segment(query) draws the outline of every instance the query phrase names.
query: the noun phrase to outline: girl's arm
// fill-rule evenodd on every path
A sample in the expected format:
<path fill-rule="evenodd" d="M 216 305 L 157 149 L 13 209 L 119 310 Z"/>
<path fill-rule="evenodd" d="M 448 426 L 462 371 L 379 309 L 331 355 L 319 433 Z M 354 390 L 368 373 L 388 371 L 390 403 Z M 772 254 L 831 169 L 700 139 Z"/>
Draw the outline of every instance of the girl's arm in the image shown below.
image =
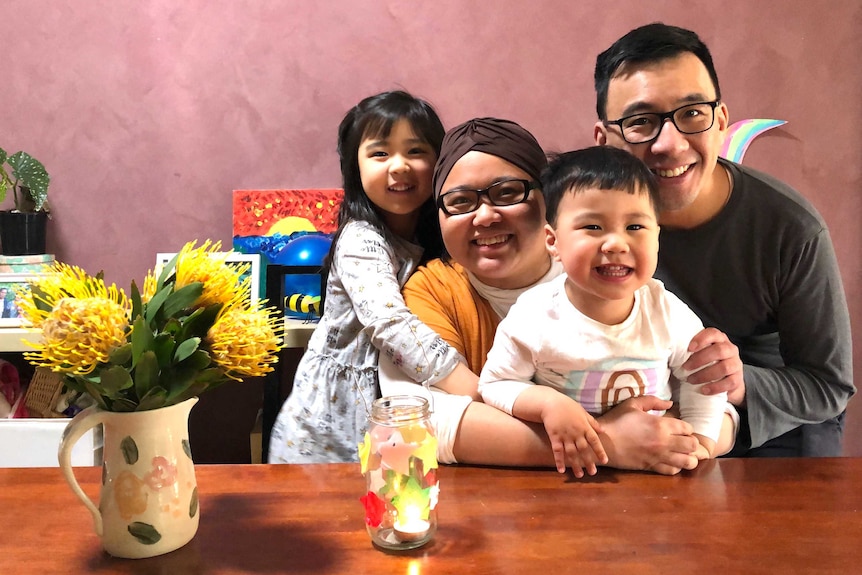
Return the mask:
<path fill-rule="evenodd" d="M 404 302 L 401 292 L 401 285 L 412 271 L 414 263 L 403 249 L 401 255 L 382 234 L 368 225 L 357 222 L 344 228 L 335 251 L 334 268 L 359 320 L 374 346 L 406 375 L 415 382 L 430 385 L 453 370 L 459 362 L 458 354 L 438 335 L 412 314 Z"/>

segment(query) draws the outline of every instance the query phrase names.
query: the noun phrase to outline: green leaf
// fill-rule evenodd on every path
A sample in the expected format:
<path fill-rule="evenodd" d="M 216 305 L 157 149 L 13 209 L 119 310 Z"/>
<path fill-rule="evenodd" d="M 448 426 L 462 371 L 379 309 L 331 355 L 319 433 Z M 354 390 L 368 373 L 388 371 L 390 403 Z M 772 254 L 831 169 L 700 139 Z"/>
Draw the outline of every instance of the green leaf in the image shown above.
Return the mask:
<path fill-rule="evenodd" d="M 132 356 L 132 343 L 127 343 L 115 349 L 109 354 L 109 362 L 115 365 L 124 365 L 129 362 Z"/>
<path fill-rule="evenodd" d="M 136 318 L 142 315 L 143 311 L 143 305 L 141 295 L 139 290 L 134 280 L 131 283 L 131 293 L 130 297 L 132 304 L 131 317 Z"/>
<path fill-rule="evenodd" d="M 225 376 L 221 368 L 213 367 L 208 369 L 201 371 L 197 378 L 197 381 L 212 383 L 217 382 L 221 380 L 229 381 L 230 379 Z"/>
<path fill-rule="evenodd" d="M 165 323 L 161 331 L 175 337 L 179 335 L 182 331 L 182 324 L 180 320 L 176 318 L 169 318 Z M 188 338 L 181 337 L 177 338 L 182 340 Z"/>
<path fill-rule="evenodd" d="M 156 289 L 157 291 L 161 290 L 165 283 L 171 276 L 175 274 L 175 268 L 178 260 L 179 254 L 177 252 L 167 264 L 165 264 L 157 280 L 157 284 Z"/>
<path fill-rule="evenodd" d="M 137 411 L 143 411 L 161 408 L 167 406 L 167 392 L 164 388 L 158 387 L 154 387 L 149 390 L 145 396 L 141 398 L 136 410 Z"/>
<path fill-rule="evenodd" d="M 142 354 L 146 351 L 152 349 L 154 338 L 152 331 L 143 317 L 139 316 L 134 321 L 131 339 L 132 347 L 132 366 L 136 365 Z"/>
<path fill-rule="evenodd" d="M 179 339 L 186 339 L 189 337 L 197 337 L 204 338 L 214 323 L 224 304 L 214 304 L 203 308 L 199 308 L 187 318 L 183 325 L 183 329 Z"/>
<path fill-rule="evenodd" d="M 143 399 L 151 389 L 158 386 L 159 376 L 159 364 L 155 352 L 151 350 L 146 350 L 140 357 L 135 368 L 134 384 L 137 397 Z"/>
<path fill-rule="evenodd" d="M 192 461 L 192 457 L 190 443 L 188 439 L 183 439 L 181 443 L 184 452 L 188 457 Z"/>
<path fill-rule="evenodd" d="M 124 397 L 114 400 L 111 407 L 111 411 L 116 412 L 132 412 L 136 410 L 138 404 L 130 399 Z"/>
<path fill-rule="evenodd" d="M 211 363 L 211 358 L 208 352 L 199 348 L 186 359 L 182 363 L 181 367 L 185 369 L 190 369 L 196 371 L 205 370 Z"/>
<path fill-rule="evenodd" d="M 128 532 L 137 539 L 141 543 L 145 545 L 152 545 L 158 543 L 162 536 L 153 526 L 142 522 L 134 522 L 128 525 Z"/>
<path fill-rule="evenodd" d="M 174 354 L 174 362 L 181 362 L 190 356 L 198 349 L 201 339 L 196 337 L 184 341 L 179 344 Z"/>
<path fill-rule="evenodd" d="M 83 381 L 83 384 L 86 391 L 96 402 L 99 407 L 105 410 L 111 411 L 104 398 L 97 388 L 94 386 L 92 382 L 87 381 Z"/>
<path fill-rule="evenodd" d="M 192 306 L 199 298 L 203 292 L 203 283 L 199 282 L 194 282 L 179 289 L 173 292 L 165 302 L 163 312 L 165 317 L 173 317 L 178 313 Z"/>
<path fill-rule="evenodd" d="M 193 490 L 192 495 L 190 502 L 189 509 L 189 517 L 192 518 L 197 514 L 198 508 L 198 491 L 196 486 Z"/>
<path fill-rule="evenodd" d="M 19 186 L 29 190 L 29 194 L 35 204 L 35 211 L 42 210 L 47 200 L 47 194 L 50 181 L 50 177 L 42 163 L 23 151 L 18 151 L 7 159 L 7 163 L 12 169 L 12 175 L 16 180 Z"/>
<path fill-rule="evenodd" d="M 4 201 L 8 189 L 12 184 L 4 167 L 7 157 L 7 152 L 0 147 L 0 202 Z"/>
<path fill-rule="evenodd" d="M 176 369 L 162 375 L 162 387 L 168 389 L 168 402 L 171 404 L 177 403 L 176 398 L 185 394 L 196 381 L 199 375 L 199 371 L 192 369 Z"/>
<path fill-rule="evenodd" d="M 144 317 L 148 325 L 156 318 L 160 311 L 162 306 L 171 294 L 173 290 L 173 285 L 170 284 L 157 291 L 148 303 L 144 305 Z"/>
<path fill-rule="evenodd" d="M 67 387 L 72 390 L 81 393 L 89 393 L 85 386 L 86 379 L 79 376 L 71 376 L 67 375 L 64 379 L 64 382 Z"/>
<path fill-rule="evenodd" d="M 99 385 L 104 395 L 112 399 L 116 399 L 121 396 L 120 391 L 130 388 L 133 384 L 132 379 L 128 371 L 124 368 L 120 366 L 115 365 L 101 370 Z"/>
<path fill-rule="evenodd" d="M 193 382 L 186 388 L 172 395 L 170 399 L 170 404 L 173 405 L 194 397 L 197 397 L 209 388 L 209 384 L 206 382 Z"/>
<path fill-rule="evenodd" d="M 139 460 L 139 453 L 137 445 L 133 438 L 130 435 L 123 438 L 120 444 L 120 449 L 123 455 L 124 461 L 129 465 L 133 465 Z"/>
<path fill-rule="evenodd" d="M 176 343 L 174 338 L 171 334 L 163 333 L 159 333 L 155 338 L 152 348 L 156 355 L 160 367 L 163 368 L 170 366 L 173 358 L 173 353 Z"/>

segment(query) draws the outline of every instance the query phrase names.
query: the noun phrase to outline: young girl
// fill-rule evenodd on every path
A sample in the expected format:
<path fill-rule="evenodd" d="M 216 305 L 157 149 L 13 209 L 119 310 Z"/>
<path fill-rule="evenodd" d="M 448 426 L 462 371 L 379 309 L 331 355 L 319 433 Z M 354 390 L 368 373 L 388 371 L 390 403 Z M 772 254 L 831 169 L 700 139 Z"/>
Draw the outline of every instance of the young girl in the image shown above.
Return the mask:
<path fill-rule="evenodd" d="M 380 351 L 414 381 L 429 386 L 453 369 L 459 360 L 456 352 L 408 311 L 399 290 L 420 262 L 439 256 L 442 247 L 432 194 L 432 175 L 445 130 L 430 104 L 399 90 L 368 97 L 348 112 L 339 127 L 338 144 L 344 191 L 336 234 L 330 252 L 324 311 L 298 367 L 292 392 L 277 417 L 270 438 L 268 463 L 307 463 L 357 461 L 357 445 L 364 439 L 371 402 L 379 396 L 377 370 Z"/>

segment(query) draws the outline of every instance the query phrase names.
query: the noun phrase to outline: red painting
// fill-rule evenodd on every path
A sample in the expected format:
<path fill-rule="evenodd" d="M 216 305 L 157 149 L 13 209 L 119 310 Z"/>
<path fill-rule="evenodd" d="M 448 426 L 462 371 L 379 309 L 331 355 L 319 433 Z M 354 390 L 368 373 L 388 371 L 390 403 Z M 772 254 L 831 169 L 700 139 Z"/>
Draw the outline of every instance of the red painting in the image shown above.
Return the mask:
<path fill-rule="evenodd" d="M 336 230 L 338 211 L 342 197 L 342 189 L 307 189 L 297 190 L 278 189 L 274 190 L 234 190 L 233 195 L 233 237 L 289 235 L 295 232 L 320 232 L 330 234 Z"/>

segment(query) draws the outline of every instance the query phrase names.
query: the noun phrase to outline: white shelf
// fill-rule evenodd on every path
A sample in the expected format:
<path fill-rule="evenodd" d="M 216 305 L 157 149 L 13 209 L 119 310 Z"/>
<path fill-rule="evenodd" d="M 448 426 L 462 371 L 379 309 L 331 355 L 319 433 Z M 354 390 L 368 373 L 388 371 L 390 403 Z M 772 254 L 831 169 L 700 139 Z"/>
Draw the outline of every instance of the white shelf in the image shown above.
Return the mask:
<path fill-rule="evenodd" d="M 290 348 L 305 348 L 314 330 L 317 326 L 317 322 L 307 322 L 304 320 L 294 318 L 286 317 L 284 321 L 284 331 L 285 347 Z"/>
<path fill-rule="evenodd" d="M 24 341 L 28 341 L 34 343 L 38 343 L 41 339 L 41 331 L 33 328 L 18 328 L 4 327 L 0 329 L 0 352 L 18 352 L 31 351 L 34 349 Z"/>
<path fill-rule="evenodd" d="M 32 348 L 25 341 L 37 343 L 41 340 L 41 331 L 30 328 L 0 328 L 0 352 L 17 352 L 32 351 Z M 317 325 L 317 322 L 308 322 L 304 320 L 293 318 L 285 318 L 285 347 L 294 348 L 302 348 L 306 347 L 309 339 Z"/>

